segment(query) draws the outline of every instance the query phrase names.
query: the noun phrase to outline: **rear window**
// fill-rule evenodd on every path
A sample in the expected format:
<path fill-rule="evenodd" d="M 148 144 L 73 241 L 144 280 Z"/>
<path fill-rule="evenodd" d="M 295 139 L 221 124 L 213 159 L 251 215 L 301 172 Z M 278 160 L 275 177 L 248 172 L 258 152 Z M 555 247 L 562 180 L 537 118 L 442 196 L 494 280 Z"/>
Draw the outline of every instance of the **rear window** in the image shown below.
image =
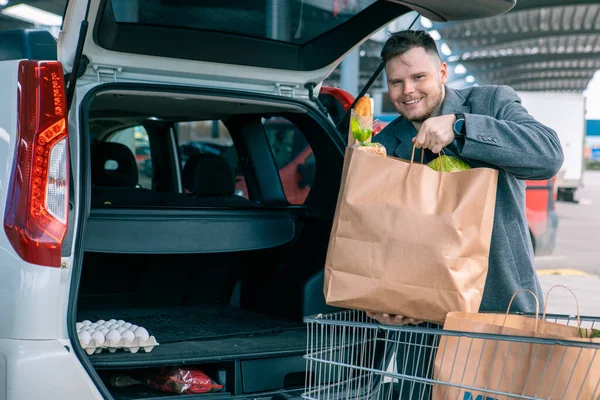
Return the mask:
<path fill-rule="evenodd" d="M 276 163 L 281 181 L 287 200 L 290 204 L 303 204 L 307 197 L 312 186 L 316 172 L 316 162 L 311 148 L 304 136 L 298 127 L 287 119 L 280 117 L 272 117 L 274 118 L 264 119 L 263 123 L 272 154 Z"/>
<path fill-rule="evenodd" d="M 377 1 L 375 0 L 239 0 L 149 0 L 142 3 L 127 0 L 112 0 L 112 9 L 116 23 L 121 23 L 188 28 L 233 34 L 262 39 L 267 39 L 296 44 L 304 44 L 344 23 Z"/>

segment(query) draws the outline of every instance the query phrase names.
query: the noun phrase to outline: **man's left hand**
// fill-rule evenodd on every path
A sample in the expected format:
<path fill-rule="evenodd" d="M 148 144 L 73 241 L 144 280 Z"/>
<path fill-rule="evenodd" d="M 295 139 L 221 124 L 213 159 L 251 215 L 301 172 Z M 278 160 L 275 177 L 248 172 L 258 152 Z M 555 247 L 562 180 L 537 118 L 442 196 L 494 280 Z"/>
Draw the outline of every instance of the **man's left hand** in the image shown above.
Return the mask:
<path fill-rule="evenodd" d="M 396 325 L 400 326 L 410 324 L 414 325 L 418 325 L 423 323 L 423 321 L 417 320 L 413 318 L 400 316 L 401 315 L 395 315 L 384 313 L 375 313 L 366 311 L 367 317 L 374 319 L 380 323 L 384 325 Z"/>
<path fill-rule="evenodd" d="M 450 115 L 445 115 L 429 118 L 423 122 L 415 138 L 412 139 L 417 148 L 426 148 L 437 154 L 445 147 L 449 144 L 454 141 L 455 137 L 453 126 L 456 120 L 456 116 L 452 114 Z"/>

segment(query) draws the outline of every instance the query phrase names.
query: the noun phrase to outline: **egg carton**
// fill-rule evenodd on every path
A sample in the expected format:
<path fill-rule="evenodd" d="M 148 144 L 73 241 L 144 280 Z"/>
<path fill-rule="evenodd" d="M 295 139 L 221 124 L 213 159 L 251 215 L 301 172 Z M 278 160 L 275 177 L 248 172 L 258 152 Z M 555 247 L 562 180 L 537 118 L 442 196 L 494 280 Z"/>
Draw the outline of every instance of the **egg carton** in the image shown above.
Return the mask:
<path fill-rule="evenodd" d="M 153 335 L 151 337 L 146 329 L 122 320 L 116 320 L 112 319 L 108 321 L 100 320 L 93 322 L 86 320 L 76 324 L 78 337 L 81 345 L 88 355 L 96 353 L 101 353 L 104 349 L 112 353 L 120 349 L 133 353 L 137 353 L 141 349 L 146 352 L 151 352 L 153 348 L 159 344 Z"/>

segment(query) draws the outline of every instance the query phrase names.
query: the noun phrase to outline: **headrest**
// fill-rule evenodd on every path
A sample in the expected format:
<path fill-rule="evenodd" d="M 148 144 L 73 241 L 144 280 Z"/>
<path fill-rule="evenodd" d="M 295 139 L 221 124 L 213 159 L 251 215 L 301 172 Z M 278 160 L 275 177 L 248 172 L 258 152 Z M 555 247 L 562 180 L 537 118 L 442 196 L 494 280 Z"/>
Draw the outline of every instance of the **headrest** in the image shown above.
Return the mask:
<path fill-rule="evenodd" d="M 95 142 L 91 148 L 92 178 L 92 184 L 99 186 L 135 187 L 138 182 L 138 170 L 135 158 L 131 150 L 125 144 L 110 142 Z"/>
<path fill-rule="evenodd" d="M 202 196 L 215 196 L 224 197 L 233 196 L 235 189 L 235 178 L 233 172 L 226 159 L 220 156 L 212 154 L 195 154 L 188 159 L 182 171 L 184 188 L 190 192 Z"/>
<path fill-rule="evenodd" d="M 10 30 L 0 31 L 0 61 L 25 59 L 34 60 L 44 60 L 48 61 L 57 60 L 57 41 L 48 30 L 42 29 L 14 29 Z"/>

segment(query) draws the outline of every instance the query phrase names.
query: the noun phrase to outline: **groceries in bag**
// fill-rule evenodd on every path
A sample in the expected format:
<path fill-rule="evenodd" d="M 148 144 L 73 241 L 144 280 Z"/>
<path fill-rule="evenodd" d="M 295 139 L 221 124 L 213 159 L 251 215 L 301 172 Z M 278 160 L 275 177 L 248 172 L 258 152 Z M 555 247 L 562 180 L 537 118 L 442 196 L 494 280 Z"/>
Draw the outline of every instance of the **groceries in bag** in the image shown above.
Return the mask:
<path fill-rule="evenodd" d="M 435 360 L 434 380 L 453 385 L 434 385 L 434 400 L 472 396 L 476 398 L 490 396 L 499 400 L 509 400 L 515 398 L 528 398 L 598 400 L 600 393 L 600 338 L 595 338 L 595 329 L 582 327 L 578 301 L 576 323 L 569 325 L 545 319 L 549 293 L 556 287 L 563 287 L 570 291 L 576 299 L 575 293 L 565 286 L 557 285 L 547 291 L 544 312 L 539 320 L 539 305 L 533 317 L 507 313 L 516 295 L 522 292 L 532 295 L 539 302 L 534 293 L 528 290 L 520 290 L 514 293 L 505 313 L 448 313 L 443 330 L 496 335 L 499 339 L 453 336 L 441 336 Z M 501 340 L 512 336 L 523 338 L 517 341 Z"/>
<path fill-rule="evenodd" d="M 433 323 L 443 323 L 447 313 L 452 311 L 477 312 L 480 306 L 488 270 L 488 263 L 495 209 L 498 171 L 491 168 L 473 168 L 468 174 L 439 172 L 423 164 L 391 157 L 374 157 L 351 146 L 346 149 L 342 179 L 326 258 L 324 292 L 327 304 L 336 307 L 399 315 Z"/>
<path fill-rule="evenodd" d="M 441 154 L 439 157 L 437 157 L 427 164 L 431 168 L 437 171 L 450 172 L 457 172 L 471 169 L 471 167 L 465 162 L 457 157 Z M 440 162 L 442 167 L 440 170 Z"/>
<path fill-rule="evenodd" d="M 351 112 L 349 134 L 349 139 L 348 143 L 350 147 L 369 153 L 385 156 L 387 155 L 385 147 L 378 143 L 371 142 L 373 134 L 373 129 L 374 121 L 372 111 L 371 99 L 367 97 L 361 97 Z"/>

